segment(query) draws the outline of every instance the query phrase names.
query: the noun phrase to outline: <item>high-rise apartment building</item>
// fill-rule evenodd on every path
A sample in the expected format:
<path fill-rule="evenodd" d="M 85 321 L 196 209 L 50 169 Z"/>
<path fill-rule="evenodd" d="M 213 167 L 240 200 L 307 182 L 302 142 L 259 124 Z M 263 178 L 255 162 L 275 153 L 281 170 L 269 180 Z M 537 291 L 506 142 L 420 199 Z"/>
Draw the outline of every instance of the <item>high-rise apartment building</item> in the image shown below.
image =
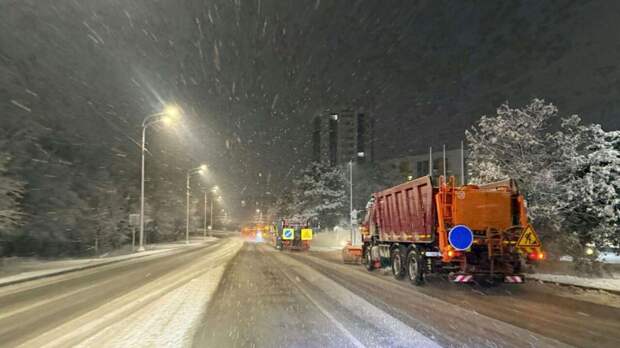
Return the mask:
<path fill-rule="evenodd" d="M 315 117 L 313 124 L 313 160 L 331 164 L 332 165 L 338 165 L 353 160 L 360 162 L 365 161 L 373 162 L 374 156 L 374 119 L 366 112 L 346 110 L 342 110 L 338 112 L 325 112 Z"/>

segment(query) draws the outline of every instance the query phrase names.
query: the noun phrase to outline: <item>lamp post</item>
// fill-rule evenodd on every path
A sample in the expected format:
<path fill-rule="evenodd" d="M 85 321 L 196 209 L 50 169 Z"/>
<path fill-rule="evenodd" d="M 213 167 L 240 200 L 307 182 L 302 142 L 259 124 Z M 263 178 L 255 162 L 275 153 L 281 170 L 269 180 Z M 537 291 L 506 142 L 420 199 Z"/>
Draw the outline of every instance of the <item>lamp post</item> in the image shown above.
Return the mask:
<path fill-rule="evenodd" d="M 195 174 L 199 174 L 204 175 L 208 167 L 204 164 L 200 166 L 187 171 L 186 180 L 186 244 L 189 244 L 189 230 L 190 208 L 190 180 L 191 176 Z"/>
<path fill-rule="evenodd" d="M 349 208 L 350 216 L 350 222 L 351 240 L 351 244 L 354 245 L 355 241 L 355 237 L 353 225 L 353 162 L 351 159 L 349 162 L 349 174 L 350 202 L 350 210 Z"/>
<path fill-rule="evenodd" d="M 181 114 L 180 110 L 177 106 L 171 105 L 166 106 L 162 112 L 156 113 L 148 116 L 143 120 L 142 125 L 141 159 L 141 189 L 140 212 L 140 222 L 139 245 L 138 251 L 144 251 L 144 223 L 145 179 L 145 155 L 146 129 L 150 126 L 162 122 L 166 124 L 169 124 L 175 121 Z"/>
<path fill-rule="evenodd" d="M 211 190 L 211 191 L 213 194 L 211 201 L 210 211 L 209 228 L 210 229 L 214 228 L 213 227 L 213 207 L 214 195 L 218 192 L 219 188 L 218 186 L 213 186 Z M 206 212 L 205 215 L 206 217 Z M 220 197 L 221 199 L 221 196 Z M 205 208 L 206 210 L 206 207 Z"/>
<path fill-rule="evenodd" d="M 350 222 L 351 244 L 356 246 L 357 241 L 355 232 L 353 224 L 354 217 L 353 202 L 353 159 L 351 159 L 348 164 L 349 164 L 349 174 L 350 208 Z M 365 153 L 362 151 L 356 153 L 357 159 L 362 159 L 365 157 Z"/>
<path fill-rule="evenodd" d="M 206 191 L 204 191 L 204 209 L 203 228 L 203 239 L 206 240 L 207 228 L 207 196 L 208 192 Z"/>
<path fill-rule="evenodd" d="M 211 229 L 212 229 L 214 225 L 213 222 L 213 203 L 214 199 L 211 200 L 210 213 L 210 225 L 209 225 Z"/>

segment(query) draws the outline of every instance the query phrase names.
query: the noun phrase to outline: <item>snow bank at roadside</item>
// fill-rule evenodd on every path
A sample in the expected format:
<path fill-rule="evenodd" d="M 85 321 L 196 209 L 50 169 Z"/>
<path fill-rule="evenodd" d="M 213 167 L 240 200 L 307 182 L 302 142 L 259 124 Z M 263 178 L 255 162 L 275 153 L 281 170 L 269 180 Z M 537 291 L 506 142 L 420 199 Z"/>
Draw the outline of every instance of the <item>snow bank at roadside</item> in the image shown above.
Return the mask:
<path fill-rule="evenodd" d="M 179 243 L 175 243 L 157 244 L 149 246 L 150 250 L 117 256 L 82 259 L 70 259 L 54 261 L 46 261 L 31 259 L 24 260 L 20 262 L 11 262 L 15 264 L 7 266 L 15 269 L 9 270 L 4 269 L 2 273 L 10 273 L 5 276 L 0 276 L 0 286 L 12 284 L 75 271 L 131 259 L 144 257 L 169 252 L 174 249 L 195 246 L 218 239 L 216 238 L 207 239 L 209 240 L 198 242 L 193 241 L 191 244 Z"/>
<path fill-rule="evenodd" d="M 620 278 L 588 278 L 566 275 L 536 273 L 534 274 L 528 275 L 528 278 L 549 282 L 553 282 L 565 285 L 573 285 L 583 287 L 595 288 L 605 290 L 620 292 Z"/>

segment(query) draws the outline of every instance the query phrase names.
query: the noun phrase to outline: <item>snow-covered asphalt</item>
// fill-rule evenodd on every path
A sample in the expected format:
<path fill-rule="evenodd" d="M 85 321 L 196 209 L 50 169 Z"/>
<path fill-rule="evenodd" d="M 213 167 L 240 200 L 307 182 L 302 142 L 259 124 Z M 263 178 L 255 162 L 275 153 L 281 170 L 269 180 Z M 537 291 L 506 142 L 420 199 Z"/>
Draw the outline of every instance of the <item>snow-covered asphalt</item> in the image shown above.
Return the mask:
<path fill-rule="evenodd" d="M 341 264 L 335 253 L 323 252 L 298 253 L 280 252 L 264 244 L 245 243 L 237 238 L 223 238 L 210 244 L 169 254 L 138 259 L 0 288 L 0 346 L 51 347 L 324 347 L 436 347 L 441 346 L 500 347 L 620 346 L 620 301 L 617 296 L 534 283 L 511 287 L 481 288 L 449 284 L 434 278 L 424 287 L 416 287 L 378 271 L 370 273 L 360 266 Z"/>
<path fill-rule="evenodd" d="M 210 294 L 215 291 L 225 265 L 234 257 L 243 244 L 240 239 L 221 239 L 209 244 L 180 250 L 175 253 L 142 258 L 6 287 L 0 288 L 0 347 L 65 347 L 79 345 L 85 347 L 171 347 L 188 345 L 193 333 L 194 325 L 206 307 Z"/>

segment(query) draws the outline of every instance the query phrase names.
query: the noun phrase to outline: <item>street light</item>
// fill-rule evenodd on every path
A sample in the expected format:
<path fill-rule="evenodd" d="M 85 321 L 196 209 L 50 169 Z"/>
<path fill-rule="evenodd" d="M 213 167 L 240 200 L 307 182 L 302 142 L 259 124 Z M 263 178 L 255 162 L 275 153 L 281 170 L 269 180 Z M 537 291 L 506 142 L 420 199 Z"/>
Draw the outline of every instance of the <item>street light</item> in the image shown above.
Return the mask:
<path fill-rule="evenodd" d="M 139 245 L 138 251 L 144 251 L 144 207 L 145 175 L 145 153 L 146 129 L 150 126 L 162 122 L 167 125 L 170 125 L 178 120 L 182 113 L 180 107 L 173 105 L 166 105 L 162 112 L 152 114 L 143 119 L 142 126 L 141 159 L 141 192 L 140 215 L 140 222 Z"/>
<path fill-rule="evenodd" d="M 198 174 L 202 175 L 206 174 L 207 168 L 206 164 L 202 164 L 201 166 L 191 169 L 187 171 L 186 180 L 186 244 L 189 244 L 189 234 L 190 202 L 190 179 L 192 175 Z"/>
<path fill-rule="evenodd" d="M 348 164 L 349 164 L 349 172 L 350 196 L 350 225 L 351 241 L 351 245 L 355 245 L 355 241 L 354 239 L 355 237 L 353 225 L 353 162 L 351 159 Z"/>
<path fill-rule="evenodd" d="M 210 231 L 213 227 L 213 202 L 215 198 L 214 198 L 212 200 L 211 198 L 210 214 L 209 225 L 209 229 Z M 211 188 L 211 192 L 213 193 L 214 196 L 218 191 L 219 189 L 220 188 L 216 185 Z M 223 197 L 219 196 L 217 197 L 218 201 L 222 199 L 222 198 Z M 205 222 L 206 220 L 206 204 L 205 206 Z M 206 191 L 205 193 L 205 201 L 206 199 Z"/>
<path fill-rule="evenodd" d="M 203 240 L 206 240 L 207 228 L 207 197 L 208 191 L 205 190 L 204 193 L 204 209 L 203 228 Z"/>
<path fill-rule="evenodd" d="M 356 236 L 353 225 L 354 214 L 353 207 L 353 159 L 348 161 L 349 167 L 349 177 L 350 199 L 350 223 L 351 237 L 351 241 L 352 245 L 356 245 Z M 365 152 L 360 151 L 356 154 L 358 159 L 361 159 L 365 157 Z"/>

